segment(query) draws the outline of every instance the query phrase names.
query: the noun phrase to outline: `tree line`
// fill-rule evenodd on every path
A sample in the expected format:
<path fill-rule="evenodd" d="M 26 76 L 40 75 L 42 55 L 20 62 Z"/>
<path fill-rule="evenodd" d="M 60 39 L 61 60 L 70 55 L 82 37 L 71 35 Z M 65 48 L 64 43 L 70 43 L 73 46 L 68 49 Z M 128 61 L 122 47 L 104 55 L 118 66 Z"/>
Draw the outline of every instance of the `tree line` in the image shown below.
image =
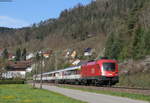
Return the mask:
<path fill-rule="evenodd" d="M 20 48 L 17 48 L 14 56 L 15 56 L 14 61 L 26 60 L 27 52 L 25 47 L 22 51 Z M 3 59 L 9 59 L 9 53 L 6 47 L 3 51 L 2 56 Z"/>

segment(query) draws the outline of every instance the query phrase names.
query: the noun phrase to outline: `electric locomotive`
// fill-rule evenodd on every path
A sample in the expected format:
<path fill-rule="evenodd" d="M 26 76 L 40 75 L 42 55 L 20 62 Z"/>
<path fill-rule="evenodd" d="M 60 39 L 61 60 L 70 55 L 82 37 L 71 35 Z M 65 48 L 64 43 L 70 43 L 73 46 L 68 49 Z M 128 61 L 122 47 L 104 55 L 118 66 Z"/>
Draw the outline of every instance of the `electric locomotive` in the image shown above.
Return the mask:
<path fill-rule="evenodd" d="M 88 84 L 89 84 L 93 83 L 91 84 L 102 85 L 113 85 L 119 82 L 118 71 L 118 65 L 116 60 L 106 59 L 100 59 L 102 60 L 98 60 L 96 61 L 90 62 L 81 66 L 81 76 L 83 80 L 84 81 Z"/>

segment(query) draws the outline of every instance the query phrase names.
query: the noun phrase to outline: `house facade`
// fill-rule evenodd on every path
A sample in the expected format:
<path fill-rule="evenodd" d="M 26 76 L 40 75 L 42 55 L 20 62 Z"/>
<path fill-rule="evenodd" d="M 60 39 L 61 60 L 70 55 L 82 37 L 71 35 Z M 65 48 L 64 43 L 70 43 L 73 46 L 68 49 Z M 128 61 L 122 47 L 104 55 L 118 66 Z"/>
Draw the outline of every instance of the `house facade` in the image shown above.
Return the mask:
<path fill-rule="evenodd" d="M 10 61 L 8 64 L 7 68 L 7 72 L 3 73 L 2 76 L 2 77 L 7 79 L 10 78 L 20 78 L 25 79 L 26 74 L 27 70 L 31 65 L 31 61 L 24 61 L 14 62 Z"/>
<path fill-rule="evenodd" d="M 0 58 L 2 56 L 3 50 L 4 49 L 0 48 Z"/>

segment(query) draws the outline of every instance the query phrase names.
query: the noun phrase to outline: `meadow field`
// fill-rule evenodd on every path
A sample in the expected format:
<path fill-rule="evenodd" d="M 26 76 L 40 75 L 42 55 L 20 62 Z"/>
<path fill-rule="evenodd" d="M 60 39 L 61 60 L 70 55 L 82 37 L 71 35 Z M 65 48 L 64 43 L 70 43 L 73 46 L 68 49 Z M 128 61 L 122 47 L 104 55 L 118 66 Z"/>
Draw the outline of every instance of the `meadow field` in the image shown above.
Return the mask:
<path fill-rule="evenodd" d="M 84 102 L 77 100 L 64 96 L 60 94 L 45 90 L 41 89 L 33 89 L 32 86 L 27 85 L 23 84 L 11 84 L 7 85 L 0 85 L 0 103 L 84 103 Z"/>

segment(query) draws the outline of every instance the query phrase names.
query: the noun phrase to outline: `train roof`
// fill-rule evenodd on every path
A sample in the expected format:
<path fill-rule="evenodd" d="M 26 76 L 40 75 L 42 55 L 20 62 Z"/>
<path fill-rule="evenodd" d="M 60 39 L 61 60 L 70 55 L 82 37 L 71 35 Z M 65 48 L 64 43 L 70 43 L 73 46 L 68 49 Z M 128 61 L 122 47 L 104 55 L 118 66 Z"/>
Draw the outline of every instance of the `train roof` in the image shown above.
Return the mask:
<path fill-rule="evenodd" d="M 63 70 L 65 71 L 78 69 L 82 66 L 73 66 L 75 67 L 70 67 Z"/>
<path fill-rule="evenodd" d="M 63 69 L 55 71 L 53 72 L 58 72 L 65 71 L 74 70 L 80 68 L 82 66 L 74 66 L 70 67 Z"/>
<path fill-rule="evenodd" d="M 65 69 L 58 70 L 50 72 L 42 73 L 44 75 L 54 73 L 65 71 L 73 70 L 78 69 L 82 66 L 72 66 L 74 67 L 69 67 Z"/>

